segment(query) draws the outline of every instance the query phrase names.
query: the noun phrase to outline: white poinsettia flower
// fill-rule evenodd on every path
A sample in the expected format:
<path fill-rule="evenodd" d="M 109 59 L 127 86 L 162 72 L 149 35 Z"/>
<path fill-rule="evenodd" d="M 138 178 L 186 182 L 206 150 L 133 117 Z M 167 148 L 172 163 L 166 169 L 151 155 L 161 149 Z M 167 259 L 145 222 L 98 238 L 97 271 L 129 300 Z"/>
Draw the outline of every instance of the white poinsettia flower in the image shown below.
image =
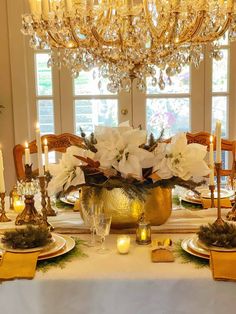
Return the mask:
<path fill-rule="evenodd" d="M 168 179 L 174 176 L 179 177 L 184 180 L 188 180 L 194 176 L 204 176 L 209 174 L 209 168 L 206 163 L 204 159 L 207 153 L 207 147 L 196 143 L 191 144 L 187 144 L 186 134 L 180 133 L 173 137 L 170 143 L 158 148 L 155 153 L 156 153 L 156 166 L 153 168 L 162 179 Z"/>
<path fill-rule="evenodd" d="M 108 128 L 104 127 L 98 127 L 95 131 L 95 137 L 97 141 L 96 148 L 97 152 L 94 158 L 100 162 L 101 167 L 105 168 L 109 168 L 113 167 L 121 173 L 125 177 L 129 175 L 140 178 L 142 177 L 142 169 L 145 168 L 153 167 L 154 163 L 154 157 L 153 153 L 151 153 L 139 147 L 146 143 L 147 135 L 146 131 L 129 127 Z"/>
<path fill-rule="evenodd" d="M 67 148 L 66 153 L 62 154 L 62 158 L 60 159 L 59 164 L 49 166 L 49 171 L 53 177 L 48 187 L 48 191 L 50 195 L 56 194 L 64 189 L 65 190 L 72 186 L 80 185 L 85 183 L 85 179 L 84 174 L 80 167 L 84 163 L 74 156 L 80 156 L 86 158 L 86 157 L 93 158 L 95 154 L 75 146 L 70 146 L 72 147 Z"/>

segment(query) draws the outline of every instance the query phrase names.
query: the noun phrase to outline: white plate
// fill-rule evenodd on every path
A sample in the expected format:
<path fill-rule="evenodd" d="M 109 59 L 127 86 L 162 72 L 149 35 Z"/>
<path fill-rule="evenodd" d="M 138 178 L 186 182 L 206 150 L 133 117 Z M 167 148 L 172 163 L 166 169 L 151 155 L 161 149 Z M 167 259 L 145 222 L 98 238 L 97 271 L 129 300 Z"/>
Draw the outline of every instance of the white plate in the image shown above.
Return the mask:
<path fill-rule="evenodd" d="M 75 203 L 79 198 L 79 191 L 73 191 L 69 192 L 67 195 L 60 197 L 60 199 L 61 201 L 67 204 L 74 205 Z"/>
<path fill-rule="evenodd" d="M 25 249 L 16 249 L 10 248 L 5 245 L 2 242 L 1 245 L 1 249 L 9 252 L 16 253 L 28 253 L 40 251 L 42 252 L 38 255 L 41 256 L 42 256 L 54 253 L 60 250 L 64 247 L 65 243 L 65 240 L 60 236 L 56 234 L 52 234 L 52 242 L 45 246 L 41 247 Z"/>
<path fill-rule="evenodd" d="M 210 255 L 210 253 L 208 249 L 205 249 L 198 244 L 198 237 L 199 236 L 195 235 L 191 237 L 188 242 L 188 246 L 191 250 L 196 252 L 202 255 L 205 255 L 209 257 Z"/>
<path fill-rule="evenodd" d="M 190 190 L 188 190 L 183 194 L 182 199 L 184 201 L 195 204 L 201 204 L 201 197 L 206 198 L 210 198 L 210 193 L 209 189 L 205 188 L 197 188 L 197 190 L 202 194 L 198 195 Z M 221 189 L 221 198 L 230 198 L 234 197 L 234 191 L 223 189 Z M 217 197 L 217 193 L 215 190 L 215 194 L 214 195 L 216 199 Z"/>
<path fill-rule="evenodd" d="M 220 191 L 221 198 L 229 198 L 233 196 L 234 196 L 234 192 L 233 190 L 229 190 L 222 188 Z M 201 197 L 204 198 L 211 198 L 211 194 L 209 189 L 207 188 L 199 188 L 201 187 L 195 189 L 201 193 Z M 215 189 L 214 194 L 214 198 L 217 198 L 217 192 Z"/>
<path fill-rule="evenodd" d="M 72 250 L 75 246 L 75 240 L 72 238 L 66 235 L 60 236 L 61 237 L 65 240 L 65 244 L 63 248 L 60 250 L 54 253 L 49 255 L 39 256 L 38 260 L 44 260 L 54 258 L 62 255 L 67 253 Z"/>
<path fill-rule="evenodd" d="M 47 254 L 40 254 L 38 258 L 39 262 L 41 260 L 53 259 L 52 258 L 60 256 L 67 253 L 72 250 L 75 246 L 75 240 L 70 237 L 66 235 L 60 235 L 60 238 L 63 238 L 65 244 L 64 245 L 61 249 L 49 254 L 48 255 L 48 251 Z M 0 248 L 0 259 L 4 251 L 3 250 L 2 252 Z"/>
<path fill-rule="evenodd" d="M 73 206 L 75 204 L 70 202 L 66 199 L 66 197 L 65 196 L 61 196 L 59 199 L 60 201 L 66 204 Z"/>
<path fill-rule="evenodd" d="M 31 248 L 25 249 L 16 248 L 16 249 L 9 247 L 5 244 L 1 242 L 1 239 L 4 237 L 2 236 L 1 235 L 0 241 L 0 245 L 1 249 L 9 252 L 16 253 L 29 253 L 33 252 L 42 251 L 49 249 L 54 246 L 55 239 L 52 236 L 52 241 L 46 245 L 44 246 Z"/>
<path fill-rule="evenodd" d="M 188 239 L 184 239 L 181 244 L 182 249 L 188 253 L 194 256 L 199 257 L 205 259 L 209 259 L 209 256 L 203 255 L 190 249 L 188 245 L 189 241 L 192 238 L 186 238 Z"/>
<path fill-rule="evenodd" d="M 52 246 L 48 249 L 42 251 L 39 255 L 39 257 L 43 257 L 48 255 L 57 253 L 59 251 L 65 246 L 66 242 L 66 241 L 62 235 L 59 235 L 55 233 L 52 233 L 52 235 L 55 240 L 54 245 Z"/>
<path fill-rule="evenodd" d="M 202 242 L 201 240 L 197 239 L 197 242 L 199 247 L 204 249 L 206 250 L 210 250 L 224 252 L 236 252 L 236 247 L 232 248 L 227 248 L 215 246 L 209 246 Z"/>

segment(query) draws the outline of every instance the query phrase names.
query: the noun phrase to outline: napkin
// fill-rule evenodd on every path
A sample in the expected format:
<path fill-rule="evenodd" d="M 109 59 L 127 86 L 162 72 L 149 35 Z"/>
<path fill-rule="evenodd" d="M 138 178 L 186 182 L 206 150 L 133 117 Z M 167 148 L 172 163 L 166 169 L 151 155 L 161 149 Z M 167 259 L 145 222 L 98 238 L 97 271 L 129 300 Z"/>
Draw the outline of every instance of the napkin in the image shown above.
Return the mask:
<path fill-rule="evenodd" d="M 236 281 L 236 252 L 228 252 L 210 251 L 210 264 L 212 272 L 213 278 L 216 280 L 231 280 Z"/>
<path fill-rule="evenodd" d="M 231 208 L 232 206 L 231 202 L 229 198 L 223 198 L 225 199 L 221 199 L 220 204 L 221 202 L 221 207 L 227 208 Z M 211 208 L 211 199 L 207 198 L 201 198 L 201 202 L 204 209 Z M 217 206 L 217 199 L 214 200 L 215 206 Z"/>
<path fill-rule="evenodd" d="M 16 278 L 26 278 L 31 279 L 34 277 L 36 268 L 37 260 L 40 253 L 40 251 L 36 251 L 38 252 L 24 253 L 19 253 L 5 252 L 2 258 L 2 260 L 0 266 L 0 280 L 8 280 Z"/>

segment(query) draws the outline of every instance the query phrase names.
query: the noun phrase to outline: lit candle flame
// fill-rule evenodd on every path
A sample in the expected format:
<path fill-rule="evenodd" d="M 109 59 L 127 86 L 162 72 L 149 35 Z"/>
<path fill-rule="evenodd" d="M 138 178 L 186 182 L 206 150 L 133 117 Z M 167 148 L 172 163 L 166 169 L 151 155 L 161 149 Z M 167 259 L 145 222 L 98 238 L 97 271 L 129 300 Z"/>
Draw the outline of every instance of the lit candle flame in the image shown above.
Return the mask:
<path fill-rule="evenodd" d="M 44 145 L 47 146 L 48 144 L 47 138 L 45 138 L 44 141 Z"/>
<path fill-rule="evenodd" d="M 25 143 L 25 148 L 27 149 L 29 146 L 27 140 Z"/>
<path fill-rule="evenodd" d="M 210 139 L 210 143 L 213 143 L 213 136 L 211 134 Z"/>
<path fill-rule="evenodd" d="M 37 130 L 40 129 L 40 125 L 39 122 L 36 122 L 36 128 Z"/>

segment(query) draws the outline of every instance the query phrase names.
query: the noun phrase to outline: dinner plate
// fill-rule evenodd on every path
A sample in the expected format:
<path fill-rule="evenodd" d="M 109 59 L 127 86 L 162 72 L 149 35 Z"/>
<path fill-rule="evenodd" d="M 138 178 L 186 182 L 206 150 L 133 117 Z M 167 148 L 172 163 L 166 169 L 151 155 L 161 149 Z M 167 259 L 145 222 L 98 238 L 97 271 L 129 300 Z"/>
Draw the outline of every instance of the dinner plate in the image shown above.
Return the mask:
<path fill-rule="evenodd" d="M 55 240 L 52 236 L 51 242 L 44 246 L 37 247 L 25 249 L 17 248 L 13 249 L 15 248 L 10 247 L 5 244 L 1 242 L 1 240 L 3 237 L 2 235 L 0 238 L 0 245 L 1 249 L 9 252 L 16 253 L 29 253 L 34 252 L 47 250 L 54 246 Z"/>
<path fill-rule="evenodd" d="M 215 246 L 209 246 L 202 242 L 201 240 L 197 239 L 198 246 L 206 250 L 211 250 L 223 252 L 236 252 L 236 247 L 232 248 L 227 248 Z"/>
<path fill-rule="evenodd" d="M 202 255 L 208 256 L 209 258 L 210 254 L 209 250 L 204 248 L 199 245 L 198 240 L 198 236 L 195 235 L 190 238 L 189 239 L 188 243 L 188 247 L 192 250 Z"/>
<path fill-rule="evenodd" d="M 45 246 L 33 248 L 25 249 L 16 249 L 10 248 L 5 245 L 2 242 L 1 245 L 1 249 L 9 252 L 16 253 L 30 253 L 34 252 L 41 251 L 39 255 L 39 256 L 43 256 L 54 253 L 60 250 L 65 246 L 66 242 L 64 238 L 56 234 L 52 234 L 52 242 Z"/>
<path fill-rule="evenodd" d="M 201 254 L 191 249 L 188 245 L 189 241 L 192 238 L 187 238 L 183 240 L 181 244 L 182 249 L 188 253 L 194 256 L 199 257 L 205 259 L 209 259 L 209 256 Z"/>
<path fill-rule="evenodd" d="M 197 191 L 199 191 L 200 195 L 197 194 L 190 190 L 188 190 L 183 194 L 182 199 L 184 201 L 195 204 L 201 204 L 201 197 L 204 198 L 211 198 L 209 189 L 205 188 L 197 188 Z M 221 198 L 233 198 L 234 196 L 234 191 L 229 190 L 225 189 L 221 189 Z M 217 197 L 217 193 L 215 190 L 214 195 L 216 199 Z"/>
<path fill-rule="evenodd" d="M 52 236 L 55 240 L 54 245 L 47 249 L 40 252 L 39 257 L 42 257 L 47 256 L 51 254 L 54 254 L 61 250 L 66 245 L 66 241 L 64 237 L 61 235 L 55 234 L 57 233 L 52 233 Z"/>
<path fill-rule="evenodd" d="M 211 198 L 211 193 L 209 189 L 210 188 L 202 188 L 200 187 L 195 189 L 199 192 L 200 192 L 202 198 Z M 234 196 L 234 191 L 232 190 L 228 190 L 223 188 L 220 190 L 220 194 L 221 198 L 229 198 L 233 196 Z M 217 198 L 217 192 L 215 189 L 214 194 L 214 198 Z"/>
<path fill-rule="evenodd" d="M 67 253 L 72 250 L 75 246 L 75 240 L 72 238 L 66 235 L 60 236 L 65 240 L 65 244 L 63 248 L 60 250 L 49 255 L 48 254 L 43 256 L 39 256 L 38 259 L 39 261 L 44 260 L 45 260 L 57 257 Z"/>
<path fill-rule="evenodd" d="M 65 195 L 60 197 L 60 201 L 61 201 L 67 204 L 74 205 L 75 203 L 79 198 L 79 191 L 73 191 L 69 192 L 69 193 Z"/>

